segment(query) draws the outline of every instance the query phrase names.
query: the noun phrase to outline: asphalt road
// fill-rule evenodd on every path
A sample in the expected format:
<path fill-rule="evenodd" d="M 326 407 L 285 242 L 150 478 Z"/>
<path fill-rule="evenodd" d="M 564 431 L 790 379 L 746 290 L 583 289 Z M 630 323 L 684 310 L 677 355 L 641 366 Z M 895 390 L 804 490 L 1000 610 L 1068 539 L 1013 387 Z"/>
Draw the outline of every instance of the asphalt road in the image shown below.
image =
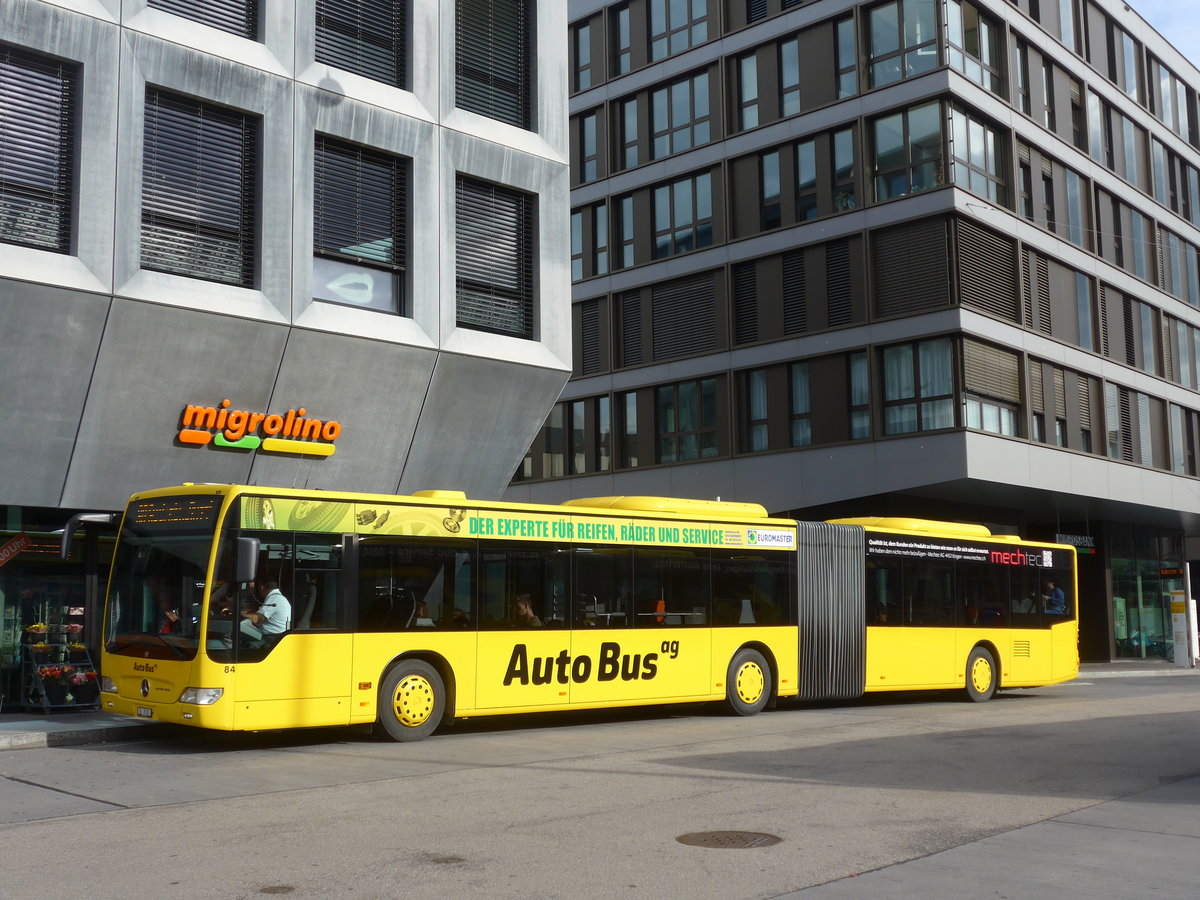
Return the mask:
<path fill-rule="evenodd" d="M 942 695 L 886 695 L 844 705 L 793 705 L 749 719 L 730 718 L 695 707 L 477 720 L 418 744 L 394 744 L 344 730 L 245 735 L 191 733 L 145 742 L 0 753 L 0 893 L 13 897 L 245 898 L 287 893 L 299 897 L 609 897 L 768 898 L 799 892 L 801 897 L 1004 897 L 1041 896 L 1139 897 L 1191 887 L 1200 837 L 1200 776 L 1200 677 L 1109 678 L 1002 695 L 988 704 L 970 704 Z M 676 840 L 681 835 L 716 831 L 764 833 L 781 841 L 744 849 L 691 847 Z M 1073 828 L 1059 849 L 1046 849 Z"/>

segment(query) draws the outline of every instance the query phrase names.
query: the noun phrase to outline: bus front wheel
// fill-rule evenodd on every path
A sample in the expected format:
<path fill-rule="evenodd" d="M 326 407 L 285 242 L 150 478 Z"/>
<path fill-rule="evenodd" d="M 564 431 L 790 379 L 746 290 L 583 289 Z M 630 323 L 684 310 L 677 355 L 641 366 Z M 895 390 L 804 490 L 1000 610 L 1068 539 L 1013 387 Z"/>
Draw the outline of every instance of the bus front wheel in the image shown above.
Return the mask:
<path fill-rule="evenodd" d="M 742 716 L 750 716 L 759 713 L 769 702 L 772 691 L 772 672 L 765 658 L 757 651 L 750 649 L 742 649 L 733 658 L 729 666 L 726 683 L 727 689 L 726 706 L 732 713 Z"/>
<path fill-rule="evenodd" d="M 969 699 L 976 702 L 983 702 L 992 698 L 997 688 L 997 672 L 995 659 L 988 649 L 976 646 L 972 651 L 968 658 L 966 666 L 966 694 Z"/>
<path fill-rule="evenodd" d="M 387 675 L 380 686 L 379 705 L 379 721 L 384 731 L 395 741 L 414 741 L 422 739 L 433 733 L 442 720 L 446 702 L 446 693 L 443 680 L 437 670 L 428 663 L 416 659 L 399 662 Z"/>

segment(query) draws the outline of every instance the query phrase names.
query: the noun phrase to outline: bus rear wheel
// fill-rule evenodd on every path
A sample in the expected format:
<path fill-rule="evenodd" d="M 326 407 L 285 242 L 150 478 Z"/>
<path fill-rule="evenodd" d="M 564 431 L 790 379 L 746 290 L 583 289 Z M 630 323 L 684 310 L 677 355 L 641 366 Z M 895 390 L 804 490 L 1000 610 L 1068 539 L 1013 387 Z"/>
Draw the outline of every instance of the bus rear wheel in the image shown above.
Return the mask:
<path fill-rule="evenodd" d="M 966 663 L 966 694 L 969 699 L 975 702 L 984 702 L 992 698 L 997 688 L 997 673 L 995 660 L 990 651 L 983 647 L 976 646 L 971 652 Z"/>
<path fill-rule="evenodd" d="M 446 693 L 442 677 L 433 666 L 421 660 L 404 660 L 390 670 L 380 686 L 379 701 L 379 722 L 383 729 L 393 740 L 405 742 L 420 740 L 433 733 L 440 723 L 445 710 Z"/>
<path fill-rule="evenodd" d="M 733 658 L 728 668 L 726 684 L 727 688 L 726 705 L 730 712 L 742 716 L 750 716 L 759 713 L 769 702 L 772 691 L 772 672 L 765 658 L 757 651 L 750 649 L 741 649 Z"/>

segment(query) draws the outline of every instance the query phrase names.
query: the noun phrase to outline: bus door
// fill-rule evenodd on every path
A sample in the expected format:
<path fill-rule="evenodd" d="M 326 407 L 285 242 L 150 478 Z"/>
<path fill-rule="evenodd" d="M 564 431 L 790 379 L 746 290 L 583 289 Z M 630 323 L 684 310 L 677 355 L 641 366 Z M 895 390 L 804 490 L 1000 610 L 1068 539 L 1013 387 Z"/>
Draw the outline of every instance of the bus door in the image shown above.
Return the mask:
<path fill-rule="evenodd" d="M 532 709 L 564 705 L 569 702 L 571 639 L 567 593 L 571 551 L 558 545 L 529 543 L 514 546 L 488 542 L 480 544 L 478 573 L 479 595 L 479 628 L 476 665 L 476 707 L 480 709 Z"/>
<path fill-rule="evenodd" d="M 350 697 L 353 636 L 346 630 L 343 618 L 342 535 L 271 532 L 253 534 L 260 539 L 260 559 L 257 574 L 260 601 L 268 589 L 278 590 L 288 604 L 287 627 L 282 633 L 262 633 L 242 626 L 241 608 L 252 609 L 254 598 L 248 595 L 231 603 L 232 617 L 226 620 L 230 629 L 237 628 L 232 699 L 235 703 L 235 727 L 255 729 L 349 723 L 351 714 Z M 211 603 L 213 617 L 220 622 L 220 603 Z"/>
<path fill-rule="evenodd" d="M 594 548 L 576 548 L 572 640 L 571 703 L 600 704 L 695 697 L 710 692 L 712 658 L 709 551 L 675 548 Z"/>

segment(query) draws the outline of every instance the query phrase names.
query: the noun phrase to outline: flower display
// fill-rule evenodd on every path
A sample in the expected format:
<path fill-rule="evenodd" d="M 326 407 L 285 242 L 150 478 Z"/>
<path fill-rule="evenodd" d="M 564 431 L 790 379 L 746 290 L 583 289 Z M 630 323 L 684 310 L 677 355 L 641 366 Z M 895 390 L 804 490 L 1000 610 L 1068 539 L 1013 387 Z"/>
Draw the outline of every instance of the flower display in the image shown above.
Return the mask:
<path fill-rule="evenodd" d="M 94 683 L 97 677 L 95 671 L 75 671 L 69 678 L 70 684 L 73 686 L 85 685 Z"/>
<path fill-rule="evenodd" d="M 83 629 L 83 625 L 76 623 L 71 623 L 64 626 L 64 632 L 70 635 L 74 635 L 79 634 Z"/>
<path fill-rule="evenodd" d="M 48 625 L 45 623 L 39 622 L 30 625 L 26 627 L 25 631 L 32 634 L 45 634 L 48 630 Z"/>
<path fill-rule="evenodd" d="M 38 676 L 44 684 L 59 684 L 64 685 L 68 683 L 72 676 L 76 674 L 76 668 L 70 665 L 54 664 L 39 666 L 37 672 Z"/>

